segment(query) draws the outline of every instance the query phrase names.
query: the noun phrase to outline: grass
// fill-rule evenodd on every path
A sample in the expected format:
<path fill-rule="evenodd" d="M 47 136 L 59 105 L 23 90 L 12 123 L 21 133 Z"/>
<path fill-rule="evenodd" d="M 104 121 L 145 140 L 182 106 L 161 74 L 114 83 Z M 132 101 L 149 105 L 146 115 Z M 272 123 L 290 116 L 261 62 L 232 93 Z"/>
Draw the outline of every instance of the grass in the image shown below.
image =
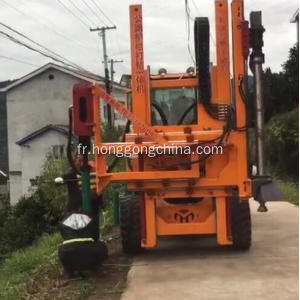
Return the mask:
<path fill-rule="evenodd" d="M 107 244 L 110 254 L 108 259 L 99 272 L 83 272 L 76 277 L 72 278 L 68 278 L 64 275 L 62 267 L 59 262 L 57 253 L 57 249 L 62 240 L 60 234 L 56 233 L 51 235 L 46 235 L 42 237 L 33 245 L 25 249 L 14 252 L 0 265 L 0 300 L 31 300 L 35 299 L 42 300 L 54 299 L 59 300 L 103 299 L 112 300 L 120 299 L 122 292 L 126 285 L 126 278 L 130 263 L 130 258 L 122 254 L 119 237 L 111 240 Z M 108 236 L 119 236 L 119 229 L 115 227 L 110 230 Z M 121 265 L 128 265 L 128 267 L 118 267 L 119 263 Z"/>
<path fill-rule="evenodd" d="M 26 283 L 36 276 L 42 268 L 45 271 L 51 269 L 56 262 L 57 258 L 57 245 L 60 243 L 61 239 L 58 233 L 50 236 L 45 236 L 40 239 L 38 243 L 24 250 L 16 251 L 8 258 L 3 262 L 0 268 L 0 300 L 22 299 L 26 291 Z"/>
<path fill-rule="evenodd" d="M 281 190 L 288 201 L 298 206 L 299 204 L 299 185 L 295 182 L 288 181 L 284 181 L 279 179 L 276 179 L 276 182 Z"/>
<path fill-rule="evenodd" d="M 7 300 L 36 299 L 82 299 L 90 295 L 94 287 L 92 279 L 88 276 L 84 276 L 69 280 L 63 279 L 62 274 L 62 269 L 58 261 L 57 248 L 62 239 L 58 233 L 51 235 L 46 235 L 39 239 L 37 243 L 23 250 L 14 252 L 11 256 L 4 261 L 0 267 L 0 300 Z"/>

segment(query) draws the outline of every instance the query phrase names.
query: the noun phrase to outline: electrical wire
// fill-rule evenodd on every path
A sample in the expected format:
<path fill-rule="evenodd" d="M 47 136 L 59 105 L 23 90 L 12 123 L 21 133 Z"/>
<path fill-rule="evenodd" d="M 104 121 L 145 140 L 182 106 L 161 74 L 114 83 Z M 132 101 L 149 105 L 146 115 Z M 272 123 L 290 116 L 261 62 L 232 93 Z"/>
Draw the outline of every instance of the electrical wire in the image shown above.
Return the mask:
<path fill-rule="evenodd" d="M 192 0 L 192 2 L 194 6 L 198 13 L 198 16 L 201 16 L 201 13 L 197 5 L 194 0 Z M 216 45 L 216 43 L 214 38 L 211 32 L 210 33 L 210 38 L 212 42 L 214 45 L 215 47 Z M 194 17 L 193 19 L 190 15 L 190 19 L 193 21 L 194 21 Z"/>
<path fill-rule="evenodd" d="M 244 83 L 244 76 L 241 75 L 239 79 L 239 87 L 238 85 L 240 95 L 243 102 L 245 104 L 247 103 L 247 99 L 246 94 L 243 87 Z"/>
<path fill-rule="evenodd" d="M 216 141 L 217 139 L 219 140 L 216 146 L 218 147 L 222 145 L 225 140 L 227 141 L 231 132 L 233 128 L 233 124 L 232 115 L 231 112 L 228 116 L 227 122 L 223 130 L 223 132 L 219 138 L 215 139 Z M 213 155 L 213 153 L 209 153 L 211 154 L 206 154 L 206 155 L 196 160 L 188 162 L 179 163 L 179 165 L 192 165 L 204 161 Z M 205 143 L 208 143 L 208 141 L 205 141 Z"/>
<path fill-rule="evenodd" d="M 91 0 L 95 6 L 106 19 L 113 25 L 115 25 L 115 23 L 108 17 L 97 3 L 95 0 Z"/>
<path fill-rule="evenodd" d="M 120 53 L 121 51 L 120 43 L 119 40 L 119 36 L 117 31 L 113 31 L 113 36 L 115 44 L 115 48 L 118 50 L 114 53 L 114 55 L 118 55 L 115 53 Z"/>
<path fill-rule="evenodd" d="M 122 135 L 121 142 L 124 143 L 126 138 L 126 134 L 129 132 L 130 128 L 131 121 L 129 120 L 127 120 L 126 125 L 124 131 Z M 119 160 L 121 158 L 117 156 L 116 156 L 113 161 L 108 167 L 107 169 L 107 173 L 111 173 L 114 168 Z"/>
<path fill-rule="evenodd" d="M 188 51 L 190 56 L 194 66 L 195 65 L 196 65 L 195 59 L 192 54 L 190 46 L 190 18 L 191 20 L 190 9 L 188 4 L 188 0 L 185 0 L 185 6 L 186 20 L 186 24 L 188 36 L 187 45 Z"/>
<path fill-rule="evenodd" d="M 182 125 L 183 122 L 186 117 L 192 109 L 196 107 L 196 103 L 194 103 L 190 105 L 182 115 L 177 123 L 177 125 Z"/>
<path fill-rule="evenodd" d="M 240 95 L 241 98 L 244 104 L 247 105 L 248 101 L 246 94 L 244 90 L 244 76 L 241 75 L 239 78 L 239 83 L 238 88 Z M 235 130 L 241 132 L 247 131 L 249 126 L 249 125 L 246 124 L 245 126 L 241 127 L 236 127 Z"/>
<path fill-rule="evenodd" d="M 5 38 L 15 43 L 23 46 L 26 48 L 42 55 L 53 60 L 62 64 L 78 71 L 82 71 L 82 70 L 86 71 L 83 69 L 81 69 L 79 70 L 72 65 L 71 65 L 60 59 L 52 56 L 38 49 L 37 49 L 26 43 L 21 41 L 7 33 L 0 30 L 0 35 Z M 87 71 L 89 74 L 93 74 L 91 72 Z M 96 76 L 95 73 L 94 76 Z"/>
<path fill-rule="evenodd" d="M 32 19 L 35 23 L 40 24 L 46 28 L 51 31 L 58 36 L 59 36 L 65 40 L 69 41 L 70 42 L 75 43 L 79 46 L 83 48 L 90 49 L 88 50 L 92 49 L 92 48 L 85 45 L 76 40 L 69 37 L 56 30 L 52 27 L 56 26 L 51 22 L 48 20 L 47 20 L 50 24 L 52 26 L 47 25 L 46 23 L 41 21 L 40 19 L 36 20 L 35 17 L 34 17 L 29 14 L 28 14 L 9 3 L 4 0 L 0 0 L 2 2 L 6 5 L 13 10 L 26 17 Z M 46 20 L 44 17 L 43 20 Z"/>
<path fill-rule="evenodd" d="M 13 61 L 24 64 L 30 65 L 35 67 L 39 67 L 39 65 L 30 63 L 25 61 L 21 60 L 15 58 L 2 55 L 0 55 L 0 58 L 2 58 Z"/>
<path fill-rule="evenodd" d="M 58 57 L 63 60 L 67 61 L 70 67 L 71 66 L 76 67 L 78 70 L 85 71 L 84 69 L 75 63 L 69 60 L 58 54 L 46 47 L 35 41 L 29 37 L 13 28 L 12 27 L 1 22 L 0 21 L 0 25 L 19 35 L 28 40 L 34 44 L 38 46 L 47 51 L 53 55 L 57 56 Z"/>
<path fill-rule="evenodd" d="M 233 125 L 232 112 L 228 114 L 227 119 L 226 125 L 225 125 L 222 133 L 219 137 L 209 140 L 199 142 L 199 145 L 207 144 L 218 141 L 218 142 L 216 146 L 218 147 L 222 145 L 224 141 L 227 141 L 229 137 L 231 132 L 233 129 Z M 168 165 L 167 168 L 178 167 L 178 165 L 183 166 L 188 166 L 199 163 L 206 160 L 207 159 L 213 155 L 213 153 L 211 153 L 203 156 L 198 159 L 193 161 L 183 162 L 172 165 Z"/>
<path fill-rule="evenodd" d="M 90 5 L 84 0 L 81 1 L 85 4 L 86 8 L 87 6 L 88 8 L 96 18 L 97 19 L 101 22 L 100 23 L 106 24 L 105 23 L 99 16 L 98 16 Z"/>
<path fill-rule="evenodd" d="M 64 8 L 66 10 L 75 18 L 79 20 L 85 27 L 90 28 L 90 26 L 88 24 L 75 14 L 73 12 L 69 7 L 64 4 L 61 0 L 57 0 Z"/>
<path fill-rule="evenodd" d="M 68 0 L 69 4 L 70 2 L 71 4 L 80 14 L 84 16 L 86 20 L 88 20 L 89 23 L 93 25 L 92 26 L 96 27 L 95 26 L 95 25 L 93 21 L 85 14 L 83 10 L 82 10 L 76 5 L 75 4 L 72 0 Z"/>
<path fill-rule="evenodd" d="M 201 14 L 199 9 L 194 0 L 191 0 L 193 4 L 199 15 L 200 17 Z"/>
<path fill-rule="evenodd" d="M 168 121 L 166 116 L 163 110 L 156 101 L 152 100 L 151 103 L 151 104 L 159 114 L 162 122 L 163 126 L 168 126 Z"/>

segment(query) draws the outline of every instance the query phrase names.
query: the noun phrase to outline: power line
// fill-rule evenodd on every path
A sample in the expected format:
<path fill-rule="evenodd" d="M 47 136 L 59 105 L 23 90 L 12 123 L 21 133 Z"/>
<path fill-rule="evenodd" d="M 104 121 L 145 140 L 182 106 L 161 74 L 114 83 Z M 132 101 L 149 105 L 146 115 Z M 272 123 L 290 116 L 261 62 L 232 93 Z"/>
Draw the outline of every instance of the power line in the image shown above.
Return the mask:
<path fill-rule="evenodd" d="M 94 76 L 98 76 L 97 75 L 82 68 L 79 69 L 73 65 L 71 65 L 65 62 L 65 61 L 51 55 L 40 50 L 35 48 L 27 43 L 23 42 L 7 33 L 0 30 L 0 35 L 5 38 L 15 43 L 23 46 L 28 49 L 40 54 L 46 57 L 51 59 L 75 70 L 82 72 L 82 71 Z"/>
<path fill-rule="evenodd" d="M 32 19 L 35 23 L 40 24 L 57 35 L 64 39 L 76 44 L 81 47 L 83 47 L 87 49 L 91 49 L 85 45 L 80 43 L 80 42 L 65 35 L 60 32 L 59 32 L 53 28 L 54 24 L 48 20 L 47 20 L 51 25 L 53 27 L 48 26 L 45 22 L 41 22 L 40 19 L 38 21 L 32 16 L 28 14 L 14 6 L 4 0 L 0 0 L 1 1 L 6 5 L 11 8 L 11 9 L 16 11 L 20 14 L 28 18 Z"/>
<path fill-rule="evenodd" d="M 201 13 L 199 9 L 194 0 L 191 0 L 193 4 L 199 15 L 200 17 L 201 15 Z M 214 38 L 211 32 L 211 30 L 209 34 L 210 34 L 211 41 L 213 42 L 214 46 L 216 46 L 216 43 Z M 194 21 L 195 20 L 190 14 L 190 10 L 188 7 L 189 14 L 188 16 L 190 20 Z"/>
<path fill-rule="evenodd" d="M 89 30 L 93 32 L 95 31 L 99 31 L 101 38 L 102 36 L 103 52 L 104 67 L 105 73 L 105 85 L 106 91 L 109 95 L 111 92 L 111 90 L 109 80 L 108 60 L 107 50 L 106 43 L 106 31 L 116 29 L 116 27 L 115 25 L 110 27 L 109 26 L 103 27 L 92 28 Z M 107 119 L 108 125 L 109 127 L 113 127 L 113 122 L 111 109 L 109 105 L 107 107 Z"/>
<path fill-rule="evenodd" d="M 25 47 L 46 57 L 54 60 L 55 61 L 71 67 L 74 67 L 67 64 L 59 59 L 56 58 L 35 48 L 34 48 L 26 43 L 19 40 L 12 36 L 7 33 L 4 32 L 0 30 L 0 35 L 15 43 L 16 43 Z"/>
<path fill-rule="evenodd" d="M 84 69 L 75 63 L 67 59 L 53 51 L 37 42 L 35 42 L 35 41 L 24 34 L 3 23 L 1 21 L 0 24 L 1 25 L 6 28 L 10 30 L 28 40 L 34 44 L 40 47 L 58 57 L 68 62 L 69 64 L 74 66 L 79 69 L 84 70 Z"/>
<path fill-rule="evenodd" d="M 105 23 L 99 16 L 98 16 L 90 5 L 84 0 L 81 1 L 88 7 L 88 8 L 96 18 L 97 19 L 101 22 L 100 23 L 106 24 Z"/>
<path fill-rule="evenodd" d="M 114 40 L 116 47 L 116 52 L 121 52 L 120 42 L 119 41 L 119 36 L 117 31 L 115 31 L 113 35 Z"/>
<path fill-rule="evenodd" d="M 91 0 L 103 16 L 113 25 L 115 25 L 115 23 L 108 17 L 97 3 L 95 0 Z"/>
<path fill-rule="evenodd" d="M 117 63 L 122 63 L 125 61 L 121 60 L 117 60 L 119 59 L 113 60 L 115 59 L 110 59 L 108 62 L 110 63 L 110 67 L 111 79 L 111 91 L 113 91 L 114 79 L 115 70 L 114 69 L 114 64 Z"/>
<path fill-rule="evenodd" d="M 189 54 L 194 65 L 196 64 L 195 61 L 195 59 L 192 54 L 190 46 L 190 18 L 191 20 L 190 10 L 188 2 L 188 0 L 185 0 L 185 4 L 186 20 L 187 31 L 188 35 L 187 46 Z"/>
<path fill-rule="evenodd" d="M 0 58 L 2 58 L 13 61 L 20 63 L 26 64 L 29 65 L 36 67 L 40 66 L 39 65 L 30 63 L 25 61 L 21 60 L 15 58 L 2 55 L 0 55 Z"/>
<path fill-rule="evenodd" d="M 198 12 L 199 16 L 201 15 L 200 11 L 194 0 L 192 0 L 192 2 L 195 8 Z"/>
<path fill-rule="evenodd" d="M 58 0 L 57 0 L 65 9 L 66 10 L 74 17 L 79 20 L 82 24 L 88 28 L 91 27 L 88 24 L 75 14 L 73 12 L 70 8 L 65 5 L 62 1 Z"/>
<path fill-rule="evenodd" d="M 94 22 L 83 12 L 85 11 L 83 11 L 76 5 L 75 4 L 72 0 L 68 0 L 73 6 L 76 10 L 84 16 L 86 20 L 88 20 L 89 23 L 93 25 L 91 26 L 95 26 Z M 89 25 L 88 27 L 90 27 Z"/>

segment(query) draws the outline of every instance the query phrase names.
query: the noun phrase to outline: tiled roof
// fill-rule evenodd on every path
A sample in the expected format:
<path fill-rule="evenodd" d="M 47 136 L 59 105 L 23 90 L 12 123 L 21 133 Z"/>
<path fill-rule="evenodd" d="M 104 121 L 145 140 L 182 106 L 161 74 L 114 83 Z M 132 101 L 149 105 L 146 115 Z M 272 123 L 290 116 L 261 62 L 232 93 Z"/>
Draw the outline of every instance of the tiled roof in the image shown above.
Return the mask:
<path fill-rule="evenodd" d="M 68 134 L 68 130 L 64 127 L 66 126 L 61 126 L 49 124 L 33 132 L 32 132 L 23 138 L 17 141 L 16 144 L 20 145 L 20 146 L 24 144 L 29 141 L 30 141 L 43 134 L 51 130 L 53 130 L 55 131 L 63 134 L 66 135 Z"/>

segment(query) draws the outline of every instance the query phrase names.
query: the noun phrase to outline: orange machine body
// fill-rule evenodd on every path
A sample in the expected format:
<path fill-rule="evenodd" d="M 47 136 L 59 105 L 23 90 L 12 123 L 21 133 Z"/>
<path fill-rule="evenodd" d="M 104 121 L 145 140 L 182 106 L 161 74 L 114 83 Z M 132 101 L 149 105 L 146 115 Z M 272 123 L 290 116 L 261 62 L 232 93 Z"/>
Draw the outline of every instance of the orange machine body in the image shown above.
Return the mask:
<path fill-rule="evenodd" d="M 199 159 L 199 154 L 195 153 L 181 154 L 157 154 L 154 158 L 144 154 L 135 155 L 131 160 L 131 168 L 127 167 L 126 172 L 107 173 L 105 158 L 102 154 L 95 154 L 97 192 L 101 193 L 108 184 L 114 182 L 125 182 L 129 190 L 142 192 L 142 246 L 146 248 L 156 247 L 158 236 L 215 234 L 220 245 L 230 245 L 232 241 L 230 226 L 228 200 L 234 189 L 242 201 L 247 201 L 251 196 L 251 181 L 248 174 L 247 149 L 247 133 L 242 130 L 232 130 L 223 145 L 223 154 L 213 155 L 203 160 Z M 223 132 L 226 121 L 213 119 L 204 108 L 202 103 L 197 102 L 197 122 L 191 125 L 152 125 L 151 116 L 151 92 L 157 89 L 184 88 L 197 88 L 198 80 L 195 74 L 182 73 L 176 74 L 150 75 L 150 68 L 144 68 L 143 43 L 142 10 L 141 5 L 132 5 L 130 10 L 131 63 L 132 77 L 132 111 L 128 112 L 126 108 L 113 102 L 113 97 L 108 98 L 99 86 L 93 86 L 94 120 L 94 145 L 103 149 L 118 145 L 119 151 L 128 152 L 150 146 L 158 148 L 167 145 L 189 146 L 192 150 L 201 143 L 212 144 Z M 238 89 L 240 79 L 245 75 L 242 39 L 243 0 L 233 0 L 231 5 L 233 62 L 233 80 L 230 74 L 230 65 L 228 4 L 226 0 L 215 0 L 217 64 L 211 68 L 212 91 L 212 104 L 235 105 L 235 122 L 240 129 L 246 127 L 246 109 Z M 100 100 L 106 101 L 114 108 L 133 121 L 133 129 L 126 135 L 125 143 L 101 143 L 99 107 Z M 188 203 L 175 203 L 179 199 L 193 199 Z M 231 90 L 231 81 L 234 82 Z"/>

